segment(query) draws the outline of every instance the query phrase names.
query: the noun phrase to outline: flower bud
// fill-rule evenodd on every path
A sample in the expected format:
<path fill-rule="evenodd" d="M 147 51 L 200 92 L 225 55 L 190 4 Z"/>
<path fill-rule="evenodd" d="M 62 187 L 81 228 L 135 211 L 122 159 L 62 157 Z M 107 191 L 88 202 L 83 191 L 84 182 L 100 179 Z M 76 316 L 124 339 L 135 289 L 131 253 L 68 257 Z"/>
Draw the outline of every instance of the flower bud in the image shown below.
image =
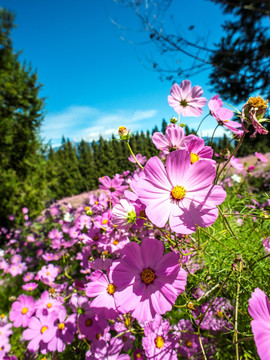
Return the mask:
<path fill-rule="evenodd" d="M 120 126 L 118 129 L 118 133 L 120 137 L 121 140 L 125 141 L 129 140 L 130 136 L 129 134 L 129 130 L 125 127 L 124 126 Z"/>
<path fill-rule="evenodd" d="M 172 117 L 170 120 L 170 123 L 176 124 L 178 120 L 177 119 L 176 117 Z"/>

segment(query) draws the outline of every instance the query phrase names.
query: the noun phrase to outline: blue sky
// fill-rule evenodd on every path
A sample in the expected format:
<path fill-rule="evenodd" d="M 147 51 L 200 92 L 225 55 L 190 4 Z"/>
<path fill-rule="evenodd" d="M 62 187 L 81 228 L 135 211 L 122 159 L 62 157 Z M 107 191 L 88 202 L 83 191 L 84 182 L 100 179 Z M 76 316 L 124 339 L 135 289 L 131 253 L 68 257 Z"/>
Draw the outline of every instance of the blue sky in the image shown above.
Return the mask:
<path fill-rule="evenodd" d="M 109 137 L 121 124 L 134 131 L 151 129 L 156 125 L 160 126 L 163 117 L 168 120 L 177 114 L 168 105 L 167 98 L 172 84 L 168 82 L 160 82 L 158 73 L 146 69 L 138 60 L 153 57 L 159 61 L 160 57 L 151 46 L 134 46 L 119 38 L 124 34 L 111 23 L 111 18 L 130 28 L 138 28 L 138 24 L 131 12 L 118 6 L 111 0 L 59 0 L 55 1 L 41 0 L 2 0 L 1 5 L 15 12 L 17 28 L 13 32 L 12 36 L 15 50 L 22 50 L 21 59 L 31 63 L 33 68 L 37 70 L 39 80 L 43 85 L 40 95 L 46 98 L 45 105 L 45 117 L 41 133 L 45 142 L 50 140 L 53 145 L 59 145 L 62 135 L 76 141 L 98 139 L 99 135 Z M 207 0 L 173 0 L 168 16 L 173 14 L 178 31 L 190 40 L 195 40 L 187 29 L 191 25 L 195 26 L 194 31 L 209 37 L 209 45 L 218 41 L 222 34 L 222 25 L 224 18 L 219 7 Z M 193 85 L 201 85 L 207 98 L 213 96 L 208 83 L 207 72 L 190 79 Z M 202 135 L 209 135 L 216 124 L 211 118 L 204 123 Z M 185 118 L 181 120 L 195 129 L 201 118 Z M 128 39 L 137 40 L 143 39 L 141 34 L 127 33 Z M 184 79 L 179 78 L 179 83 Z"/>

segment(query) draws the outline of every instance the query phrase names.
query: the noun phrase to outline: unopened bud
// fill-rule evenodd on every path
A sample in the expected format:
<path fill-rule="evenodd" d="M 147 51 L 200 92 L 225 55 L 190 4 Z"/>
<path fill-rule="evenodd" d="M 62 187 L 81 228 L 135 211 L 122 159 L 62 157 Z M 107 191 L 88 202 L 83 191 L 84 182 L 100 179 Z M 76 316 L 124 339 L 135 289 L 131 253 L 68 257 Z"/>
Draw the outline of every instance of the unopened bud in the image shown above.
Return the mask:
<path fill-rule="evenodd" d="M 129 130 L 125 127 L 124 126 L 120 126 L 118 129 L 118 133 L 120 137 L 120 139 L 126 141 L 127 139 L 128 141 L 130 137 L 129 133 Z"/>
<path fill-rule="evenodd" d="M 180 123 L 180 127 L 184 128 L 186 125 L 184 123 Z"/>
<path fill-rule="evenodd" d="M 194 310 L 195 308 L 194 309 L 194 304 L 192 302 L 188 302 L 187 304 L 187 308 L 190 310 Z"/>
<path fill-rule="evenodd" d="M 172 117 L 170 120 L 170 123 L 176 124 L 178 120 L 177 119 L 176 117 Z"/>

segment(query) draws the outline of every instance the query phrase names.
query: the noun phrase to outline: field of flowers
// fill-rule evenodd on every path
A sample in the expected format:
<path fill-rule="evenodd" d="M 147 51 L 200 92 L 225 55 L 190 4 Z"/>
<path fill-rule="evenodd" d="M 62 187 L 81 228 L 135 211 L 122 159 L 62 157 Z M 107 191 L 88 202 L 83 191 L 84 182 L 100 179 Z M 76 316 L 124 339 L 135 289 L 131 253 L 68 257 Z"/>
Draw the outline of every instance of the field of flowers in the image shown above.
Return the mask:
<path fill-rule="evenodd" d="M 200 116 L 207 101 L 200 86 L 192 87 L 187 79 L 179 85 L 173 85 L 168 100 L 180 117 L 171 119 L 165 134 L 154 132 L 153 141 L 160 154 L 149 159 L 140 154 L 134 154 L 129 144 L 129 130 L 120 125 L 119 140 L 125 142 L 131 151 L 130 161 L 134 163 L 134 173 L 126 171 L 111 178 L 105 175 L 100 179 L 100 190 L 88 194 L 84 202 L 76 207 L 65 201 L 50 205 L 38 219 L 32 219 L 27 208 L 23 208 L 21 214 L 10 215 L 10 220 L 21 216 L 23 227 L 1 228 L 1 234 L 6 240 L 0 253 L 1 286 L 0 291 L 0 359 L 58 359 L 115 360 L 240 359 L 270 359 L 270 305 L 266 296 L 269 292 L 270 254 L 270 193 L 270 179 L 269 156 L 255 152 L 255 163 L 243 163 L 236 156 L 245 136 L 268 133 L 262 124 L 268 103 L 260 97 L 250 98 L 240 111 L 233 112 L 225 107 L 217 94 L 208 101 L 209 115 L 216 119 L 219 126 L 224 126 L 232 132 L 237 145 L 231 154 L 224 149 L 219 155 L 198 136 L 184 134 L 183 117 Z M 240 122 L 229 120 L 236 114 Z"/>

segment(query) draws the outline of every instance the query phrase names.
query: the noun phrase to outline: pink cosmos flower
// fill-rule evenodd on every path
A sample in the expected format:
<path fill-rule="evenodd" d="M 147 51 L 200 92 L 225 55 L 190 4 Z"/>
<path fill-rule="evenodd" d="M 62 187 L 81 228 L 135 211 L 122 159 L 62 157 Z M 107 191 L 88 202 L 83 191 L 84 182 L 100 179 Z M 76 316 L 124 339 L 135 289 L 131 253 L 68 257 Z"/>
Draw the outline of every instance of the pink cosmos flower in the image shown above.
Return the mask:
<path fill-rule="evenodd" d="M 171 310 L 173 304 L 180 293 L 183 292 L 186 284 L 187 275 L 185 271 L 178 266 L 179 254 L 173 253 L 168 253 L 163 256 L 164 248 L 162 242 L 151 238 L 145 238 L 142 242 L 141 246 L 134 242 L 127 244 L 121 252 L 122 258 L 113 262 L 110 271 L 112 282 L 116 288 L 114 295 L 117 304 L 123 312 L 131 312 L 133 317 L 140 321 L 148 321 L 153 319 L 156 313 L 163 314 L 167 311 Z"/>
<path fill-rule="evenodd" d="M 46 315 L 54 311 L 57 312 L 62 308 L 62 303 L 61 301 L 50 297 L 50 295 L 48 291 L 44 291 L 41 295 L 40 300 L 39 298 L 36 302 L 36 310 L 38 317 L 41 313 L 41 315 Z"/>
<path fill-rule="evenodd" d="M 38 286 L 38 284 L 34 282 L 29 282 L 29 283 L 22 285 L 22 289 L 26 291 L 31 291 L 35 290 Z"/>
<path fill-rule="evenodd" d="M 23 207 L 22 209 L 22 213 L 25 214 L 29 213 L 28 212 L 28 208 L 27 207 Z"/>
<path fill-rule="evenodd" d="M 40 280 L 46 284 L 50 284 L 54 282 L 60 271 L 59 271 L 60 269 L 52 264 L 50 264 L 46 266 L 42 266 L 41 270 L 38 271 L 38 275 Z"/>
<path fill-rule="evenodd" d="M 147 157 L 142 155 L 143 154 L 138 154 L 134 156 L 136 157 L 136 158 L 141 165 L 144 165 L 147 160 Z M 137 164 L 133 156 L 131 154 L 128 158 L 129 161 L 135 164 Z"/>
<path fill-rule="evenodd" d="M 270 321 L 270 304 L 266 295 L 263 291 L 258 288 L 256 288 L 252 294 L 251 298 L 249 300 L 249 305 L 248 309 L 249 313 L 253 319 L 251 322 L 251 326 L 257 350 L 261 360 L 268 360 L 270 357 L 270 325 L 269 327 Z"/>
<path fill-rule="evenodd" d="M 113 179 L 111 179 L 107 176 L 103 176 L 105 177 L 100 177 L 99 180 L 101 184 L 100 187 L 100 189 L 105 190 L 107 191 L 108 195 L 114 198 L 123 194 L 124 190 L 128 188 L 128 186 L 121 184 L 123 183 L 123 179 L 115 176 Z"/>
<path fill-rule="evenodd" d="M 127 231 L 136 221 L 136 213 L 135 208 L 129 201 L 125 199 L 121 199 L 119 203 L 115 205 L 112 211 L 112 224 L 117 226 L 117 228 Z"/>
<path fill-rule="evenodd" d="M 24 275 L 23 280 L 25 282 L 27 282 L 31 281 L 34 277 L 34 273 L 28 272 L 28 273 Z"/>
<path fill-rule="evenodd" d="M 210 99 L 208 105 L 211 115 L 216 119 L 219 124 L 219 125 L 227 127 L 230 130 L 238 137 L 240 137 L 243 135 L 244 131 L 239 129 L 243 126 L 239 123 L 234 121 L 230 121 L 230 120 L 233 116 L 234 113 L 230 110 L 222 107 L 223 106 L 223 102 L 222 101 L 219 97 L 219 95 L 216 95 Z"/>
<path fill-rule="evenodd" d="M 100 319 L 97 314 L 95 310 L 89 307 L 89 299 L 88 301 L 88 306 L 84 308 L 84 312 L 80 314 L 78 314 L 78 321 L 77 321 L 80 332 L 83 336 L 87 337 L 89 341 L 93 340 L 99 334 L 103 334 L 103 332 L 107 325 L 107 321 L 104 319 Z"/>
<path fill-rule="evenodd" d="M 199 160 L 206 160 L 211 161 L 214 165 L 216 162 L 212 159 L 213 153 L 213 149 L 209 146 L 205 146 L 204 140 L 203 139 L 199 137 L 193 136 L 194 137 L 190 138 L 187 144 L 187 150 L 189 151 L 190 155 L 190 160 L 192 164 L 198 161 Z"/>
<path fill-rule="evenodd" d="M 126 354 L 122 354 L 120 355 L 121 350 L 123 346 L 123 342 L 118 338 L 112 338 L 109 343 L 107 343 L 103 340 L 98 342 L 94 342 L 92 352 L 90 349 L 86 354 L 86 360 L 98 360 L 102 359 L 107 360 L 130 360 L 130 356 Z"/>
<path fill-rule="evenodd" d="M 49 341 L 47 346 L 49 351 L 53 351 L 62 352 L 64 351 L 66 347 L 66 343 L 70 344 L 72 343 L 74 339 L 74 335 L 77 329 L 76 324 L 76 316 L 77 315 L 73 314 L 71 316 L 66 319 L 67 313 L 66 309 L 64 307 L 58 314 L 58 315 L 54 324 L 56 325 L 56 329 L 55 336 Z"/>
<path fill-rule="evenodd" d="M 233 327 L 231 323 L 226 319 L 229 319 L 233 310 L 233 307 L 227 299 L 221 297 L 217 297 L 212 304 L 208 310 L 209 302 L 205 303 L 200 307 L 196 308 L 194 314 L 197 318 L 195 322 L 198 324 L 200 320 L 199 320 L 202 315 L 207 311 L 206 315 L 203 320 L 201 324 L 201 329 L 208 330 L 213 331 L 211 332 L 220 331 L 227 332 Z"/>
<path fill-rule="evenodd" d="M 178 338 L 180 342 L 180 347 L 178 344 L 178 352 L 186 359 L 203 359 L 198 355 L 201 354 L 201 348 L 198 335 L 195 335 L 194 332 L 195 332 L 192 324 L 190 320 L 181 319 L 178 323 L 178 324 L 174 326 L 175 332 L 175 334 Z M 203 345 L 206 345 L 207 341 L 207 339 L 203 337 L 201 337 Z"/>
<path fill-rule="evenodd" d="M 185 136 L 183 128 L 175 124 L 169 124 L 166 129 L 165 134 L 165 135 L 161 133 L 157 132 L 153 133 L 152 140 L 153 142 L 157 148 L 157 149 L 162 150 L 164 154 L 167 154 L 175 150 L 180 149 L 186 149 L 186 145 L 188 141 L 194 137 L 196 136 L 192 135 Z"/>
<path fill-rule="evenodd" d="M 240 163 L 240 159 L 233 156 L 232 156 L 230 160 L 230 165 L 236 169 L 240 171 L 243 171 L 244 169 L 244 168 L 243 164 Z"/>
<path fill-rule="evenodd" d="M 177 343 L 178 339 L 173 337 L 170 333 L 171 328 L 168 320 L 164 319 L 159 315 L 157 314 L 152 322 L 147 322 L 144 327 L 144 334 L 145 336 L 142 340 L 142 344 L 146 355 L 148 359 L 163 360 L 177 360 L 177 354 L 175 350 Z"/>
<path fill-rule="evenodd" d="M 196 85 L 192 89 L 190 80 L 183 80 L 180 85 L 176 84 L 173 85 L 170 91 L 171 95 L 168 96 L 168 101 L 170 106 L 174 108 L 174 109 L 178 114 L 182 114 L 184 116 L 194 116 L 199 117 L 202 113 L 202 108 L 207 104 L 207 98 L 202 97 L 203 91 L 201 87 Z"/>
<path fill-rule="evenodd" d="M 270 252 L 270 237 L 266 237 L 268 238 L 263 238 L 263 245 L 266 251 Z"/>
<path fill-rule="evenodd" d="M 33 298 L 33 297 L 22 294 L 18 298 L 12 305 L 12 306 L 9 317 L 12 322 L 14 327 L 27 327 L 28 324 L 30 319 L 34 313 L 35 311 L 35 302 Z"/>
<path fill-rule="evenodd" d="M 91 298 L 95 297 L 90 304 L 90 308 L 94 309 L 98 312 L 104 312 L 106 318 L 111 319 L 116 319 L 118 315 L 115 302 L 114 295 L 116 288 L 112 281 L 110 275 L 110 281 L 107 277 L 102 271 L 96 270 L 90 275 L 91 282 L 87 284 L 86 289 L 86 295 Z"/>
<path fill-rule="evenodd" d="M 24 330 L 23 334 L 23 338 L 30 341 L 27 347 L 29 351 L 33 352 L 37 352 L 42 345 L 44 349 L 44 343 L 46 344 L 52 340 L 55 335 L 57 329 L 54 323 L 56 319 L 57 315 L 54 311 L 47 316 L 40 314 L 38 318 L 34 316 L 30 320 L 28 325 L 28 329 Z"/>
<path fill-rule="evenodd" d="M 196 225 L 203 227 L 208 227 L 214 223 L 218 215 L 218 210 L 215 206 L 222 203 L 226 196 L 225 191 L 219 186 L 212 184 L 214 180 L 216 172 L 214 165 L 211 162 L 203 160 L 191 164 L 189 151 L 183 150 L 177 150 L 167 155 L 166 168 L 158 157 L 151 158 L 147 163 L 144 170 L 145 174 L 145 178 L 140 180 L 137 186 L 137 193 L 140 201 L 146 205 L 146 214 L 153 224 L 159 227 L 163 228 L 169 219 L 170 228 L 177 233 L 188 234 L 196 232 Z"/>
<path fill-rule="evenodd" d="M 255 155 L 257 159 L 264 163 L 267 163 L 268 161 L 268 159 L 261 153 L 255 152 Z"/>

